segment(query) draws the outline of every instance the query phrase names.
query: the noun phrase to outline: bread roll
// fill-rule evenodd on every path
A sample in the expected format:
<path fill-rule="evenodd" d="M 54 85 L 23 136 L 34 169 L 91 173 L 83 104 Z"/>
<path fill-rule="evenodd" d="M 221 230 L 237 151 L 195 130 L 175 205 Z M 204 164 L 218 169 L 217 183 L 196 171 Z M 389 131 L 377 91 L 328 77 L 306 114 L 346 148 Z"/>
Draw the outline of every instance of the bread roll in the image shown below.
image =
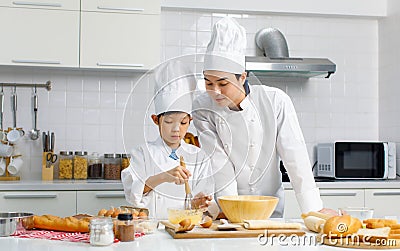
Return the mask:
<path fill-rule="evenodd" d="M 105 209 L 101 209 L 100 211 L 99 209 L 98 216 L 105 216 L 105 215 L 107 212 L 107 210 Z"/>
<path fill-rule="evenodd" d="M 51 230 L 59 231 L 74 232 L 89 232 L 89 221 L 84 219 L 80 220 L 79 220 L 74 217 L 68 217 L 62 218 L 57 216 L 49 215 L 44 215 L 42 216 L 34 216 L 34 227 L 38 229 Z"/>
<path fill-rule="evenodd" d="M 330 218 L 325 222 L 323 230 L 324 234 L 329 235 L 327 236 L 331 238 L 340 237 L 344 237 L 352 234 L 357 232 L 362 226 L 362 224 L 360 220 L 356 218 L 354 218 L 349 215 L 344 215 L 342 216 L 334 216 Z"/>
<path fill-rule="evenodd" d="M 322 228 L 322 225 L 324 225 L 326 221 L 326 220 L 323 219 L 315 216 L 306 216 L 308 217 L 304 218 L 304 223 L 308 230 L 318 233 L 321 232 Z"/>
<path fill-rule="evenodd" d="M 381 226 L 383 223 L 383 226 L 388 227 L 392 225 L 396 225 L 397 224 L 397 220 L 395 219 L 386 219 L 373 218 L 365 220 L 362 222 L 366 224 L 370 223 L 371 226 Z"/>

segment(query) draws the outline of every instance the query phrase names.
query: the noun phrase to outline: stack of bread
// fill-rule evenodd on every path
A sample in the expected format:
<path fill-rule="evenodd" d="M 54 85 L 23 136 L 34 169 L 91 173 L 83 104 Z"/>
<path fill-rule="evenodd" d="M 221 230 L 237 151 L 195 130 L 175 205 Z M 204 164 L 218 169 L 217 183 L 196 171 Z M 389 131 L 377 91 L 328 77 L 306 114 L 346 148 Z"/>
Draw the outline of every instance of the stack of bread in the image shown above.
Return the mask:
<path fill-rule="evenodd" d="M 400 223 L 399 225 L 396 219 L 377 219 L 371 218 L 373 219 L 368 219 L 363 221 L 366 227 L 365 229 L 360 229 L 360 230 L 357 234 L 364 236 L 371 236 L 374 238 L 395 239 L 400 239 Z"/>
<path fill-rule="evenodd" d="M 400 224 L 394 219 L 368 219 L 363 221 L 363 223 L 358 219 L 349 215 L 335 216 L 325 214 L 318 212 L 310 212 L 306 214 L 302 214 L 305 226 L 311 231 L 318 233 L 327 235 L 330 238 L 343 238 L 354 234 L 363 237 L 368 236 L 369 240 L 378 239 L 400 239 Z"/>
<path fill-rule="evenodd" d="M 113 218 L 117 218 L 118 214 L 123 213 L 131 213 L 134 219 L 140 218 L 144 218 L 148 217 L 148 209 L 142 208 L 135 208 L 126 206 L 122 206 L 120 207 L 112 207 L 109 209 L 103 209 L 99 210 L 98 215 L 99 216 L 109 217 Z"/>

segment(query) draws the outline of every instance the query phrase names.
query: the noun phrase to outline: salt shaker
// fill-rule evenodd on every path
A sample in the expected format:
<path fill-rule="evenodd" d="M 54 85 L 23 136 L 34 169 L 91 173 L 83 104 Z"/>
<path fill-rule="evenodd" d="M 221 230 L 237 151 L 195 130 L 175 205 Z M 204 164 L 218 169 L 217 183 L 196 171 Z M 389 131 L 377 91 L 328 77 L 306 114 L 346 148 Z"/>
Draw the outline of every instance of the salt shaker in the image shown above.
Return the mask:
<path fill-rule="evenodd" d="M 95 217 L 90 220 L 90 244 L 94 246 L 106 246 L 111 244 L 114 242 L 113 223 L 112 219 L 108 217 Z"/>

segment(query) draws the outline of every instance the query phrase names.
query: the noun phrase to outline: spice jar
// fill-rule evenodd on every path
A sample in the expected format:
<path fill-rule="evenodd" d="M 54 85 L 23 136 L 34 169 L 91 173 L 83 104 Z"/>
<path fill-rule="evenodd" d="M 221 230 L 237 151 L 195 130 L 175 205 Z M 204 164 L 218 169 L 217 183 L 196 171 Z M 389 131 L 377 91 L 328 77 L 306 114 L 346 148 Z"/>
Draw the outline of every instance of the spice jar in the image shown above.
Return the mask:
<path fill-rule="evenodd" d="M 112 219 L 108 217 L 95 217 L 90 220 L 90 244 L 96 246 L 104 246 L 112 244 L 114 242 L 113 223 Z"/>
<path fill-rule="evenodd" d="M 88 173 L 87 175 L 88 179 L 101 179 L 104 177 L 102 163 L 100 155 L 97 153 L 92 153 L 92 154 L 88 156 Z"/>
<path fill-rule="evenodd" d="M 116 180 L 120 179 L 121 165 L 121 155 L 119 154 L 104 154 L 104 179 Z"/>
<path fill-rule="evenodd" d="M 121 171 L 128 167 L 129 167 L 130 163 L 130 155 L 128 154 L 122 154 L 121 161 Z"/>
<path fill-rule="evenodd" d="M 134 224 L 133 217 L 131 213 L 119 213 L 118 218 L 116 230 L 116 238 L 120 240 L 121 242 L 125 242 L 134 241 L 135 238 L 134 233 L 135 235 L 134 228 Z"/>
<path fill-rule="evenodd" d="M 88 165 L 87 156 L 87 152 L 81 151 L 76 151 L 74 155 L 73 161 L 74 169 L 74 179 L 87 179 L 87 171 Z"/>
<path fill-rule="evenodd" d="M 73 177 L 73 152 L 71 151 L 60 151 L 59 158 L 58 177 L 60 179 L 72 179 Z"/>

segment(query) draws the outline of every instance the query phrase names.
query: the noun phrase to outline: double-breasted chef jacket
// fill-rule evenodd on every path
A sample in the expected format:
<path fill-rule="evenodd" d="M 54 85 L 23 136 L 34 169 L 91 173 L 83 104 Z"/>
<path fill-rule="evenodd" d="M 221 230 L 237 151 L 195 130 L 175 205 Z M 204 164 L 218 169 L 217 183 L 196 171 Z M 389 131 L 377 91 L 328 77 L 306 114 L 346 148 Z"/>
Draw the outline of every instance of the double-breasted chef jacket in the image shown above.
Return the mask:
<path fill-rule="evenodd" d="M 294 107 L 288 95 L 279 89 L 262 85 L 251 85 L 248 94 L 240 104 L 242 111 L 233 111 L 226 107 L 218 106 L 205 91 L 194 100 L 193 107 L 193 121 L 198 132 L 201 146 L 210 155 L 214 176 L 216 197 L 223 195 L 267 195 L 276 196 L 280 199 L 272 217 L 282 217 L 284 209 L 284 194 L 279 167 L 279 161 L 281 157 L 290 178 L 299 205 L 302 212 L 314 211 L 322 209 L 322 202 L 314 180 L 305 143 Z"/>
<path fill-rule="evenodd" d="M 183 208 L 185 196 L 185 192 L 184 185 L 177 185 L 174 183 L 163 183 L 158 186 L 147 194 L 143 194 L 143 190 L 145 186 L 145 182 L 149 177 L 174 168 L 180 164 L 179 159 L 175 160 L 170 157 L 172 149 L 165 144 L 160 136 L 156 141 L 147 143 L 136 148 L 132 151 L 130 166 L 122 171 L 121 178 L 123 184 L 126 200 L 135 207 L 144 207 L 150 209 L 150 214 L 159 219 L 167 219 L 167 208 Z M 182 139 L 180 147 L 176 149 L 176 155 L 184 157 L 186 168 L 190 171 L 192 175 L 189 179 L 189 185 L 191 186 L 193 196 L 202 191 L 205 195 L 212 195 L 214 190 L 214 183 L 209 158 L 202 149 L 186 143 Z"/>

